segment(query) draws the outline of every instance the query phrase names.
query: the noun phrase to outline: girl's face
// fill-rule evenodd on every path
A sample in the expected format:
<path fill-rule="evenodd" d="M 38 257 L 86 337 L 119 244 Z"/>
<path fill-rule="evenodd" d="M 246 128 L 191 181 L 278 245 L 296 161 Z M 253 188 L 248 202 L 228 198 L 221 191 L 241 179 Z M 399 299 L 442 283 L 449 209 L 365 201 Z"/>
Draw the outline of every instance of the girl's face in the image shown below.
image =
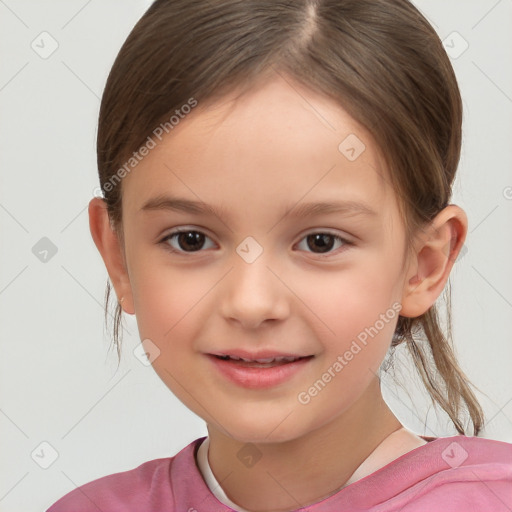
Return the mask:
<path fill-rule="evenodd" d="M 223 102 L 203 110 L 200 103 L 123 180 L 123 218 L 126 261 L 131 290 L 123 304 L 126 311 L 136 314 L 139 332 L 157 373 L 177 397 L 210 424 L 243 442 L 285 441 L 299 437 L 337 418 L 358 399 L 374 378 L 390 344 L 398 318 L 406 272 L 403 260 L 405 236 L 395 197 L 390 188 L 375 145 L 368 133 L 334 102 L 280 78 L 252 91 L 235 103 Z M 302 357 L 297 363 L 259 363 L 253 361 L 277 356 Z M 216 353 L 254 360 L 248 364 L 220 360 Z M 178 228 L 185 233 L 172 237 Z"/>

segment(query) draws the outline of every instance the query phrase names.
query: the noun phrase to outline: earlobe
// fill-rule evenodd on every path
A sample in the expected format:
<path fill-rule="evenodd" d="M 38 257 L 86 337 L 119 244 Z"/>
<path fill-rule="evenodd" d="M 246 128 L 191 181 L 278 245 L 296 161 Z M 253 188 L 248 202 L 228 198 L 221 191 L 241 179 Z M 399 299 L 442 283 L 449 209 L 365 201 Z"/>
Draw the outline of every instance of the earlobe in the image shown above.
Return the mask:
<path fill-rule="evenodd" d="M 119 301 L 123 298 L 122 305 L 123 310 L 129 314 L 134 314 L 133 301 L 130 282 L 125 260 L 120 241 L 118 236 L 111 225 L 105 201 L 101 198 L 94 197 L 90 202 L 88 210 L 89 214 L 89 225 L 92 237 L 97 248 L 100 253 L 103 260 Z"/>
<path fill-rule="evenodd" d="M 435 302 L 444 289 L 452 268 L 465 240 L 467 232 L 467 217 L 464 210 L 455 205 L 449 205 L 440 212 L 429 225 L 420 238 L 416 250 L 411 259 L 403 290 L 401 316 L 415 318 L 425 313 Z"/>

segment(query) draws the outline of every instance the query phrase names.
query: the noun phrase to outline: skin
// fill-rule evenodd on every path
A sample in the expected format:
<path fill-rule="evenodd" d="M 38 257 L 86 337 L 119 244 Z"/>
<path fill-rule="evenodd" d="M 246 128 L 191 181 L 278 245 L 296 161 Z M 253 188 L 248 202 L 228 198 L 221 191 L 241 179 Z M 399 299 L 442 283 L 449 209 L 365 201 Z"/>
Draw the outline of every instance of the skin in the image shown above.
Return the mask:
<path fill-rule="evenodd" d="M 237 100 L 196 107 L 123 181 L 123 241 L 111 229 L 103 199 L 93 198 L 89 207 L 91 232 L 125 312 L 136 315 L 141 340 L 148 339 L 161 351 L 152 364 L 159 377 L 183 403 L 207 422 L 210 440 L 209 461 L 214 474 L 231 500 L 248 510 L 285 511 L 309 504 L 366 475 L 425 442 L 404 429 L 382 398 L 378 370 L 390 345 L 398 314 L 306 405 L 296 398 L 322 376 L 365 327 L 371 326 L 396 302 L 401 303 L 401 316 L 416 317 L 427 311 L 441 293 L 467 233 L 467 217 L 462 209 L 450 204 L 417 236 L 407 261 L 403 259 L 406 241 L 394 191 L 390 187 L 380 153 L 371 136 L 335 102 L 278 76 L 264 82 Z M 314 356 L 300 371 L 284 383 L 266 390 L 246 389 L 228 381 L 217 370 L 205 353 L 236 348 L 274 350 Z M 321 214 L 300 219 L 285 214 L 294 204 L 347 199 L 364 202 L 376 211 L 378 215 Z M 146 201 L 163 192 L 222 208 L 226 218 L 166 210 L 140 211 Z M 179 225 L 207 235 L 195 252 L 176 239 L 160 242 Z M 306 235 L 327 231 L 352 243 L 335 242 L 329 253 L 320 253 L 315 241 L 308 247 Z M 356 134 L 367 148 L 353 163 L 337 147 L 349 134 Z M 252 264 L 243 260 L 235 249 L 249 235 L 264 249 Z M 261 452 L 260 461 L 247 468 L 236 455 L 241 448 Z M 165 249 L 173 246 L 180 254 Z"/>

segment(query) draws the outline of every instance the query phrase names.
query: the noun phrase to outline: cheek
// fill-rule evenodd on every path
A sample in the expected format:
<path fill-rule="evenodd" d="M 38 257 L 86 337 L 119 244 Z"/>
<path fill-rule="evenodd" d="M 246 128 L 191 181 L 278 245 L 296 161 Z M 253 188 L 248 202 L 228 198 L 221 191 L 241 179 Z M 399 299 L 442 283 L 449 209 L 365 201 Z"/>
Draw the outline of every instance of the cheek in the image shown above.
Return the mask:
<path fill-rule="evenodd" d="M 393 301 L 390 282 L 384 283 L 375 281 L 376 274 L 361 273 L 358 277 L 353 274 L 351 279 L 341 278 L 334 282 L 325 283 L 324 295 L 317 293 L 308 296 L 308 305 L 313 307 L 323 322 L 314 321 L 318 327 L 317 336 L 321 336 L 324 351 L 318 365 L 305 381 L 297 397 L 297 401 L 304 417 L 308 418 L 311 428 L 316 428 L 340 414 L 354 403 L 378 374 L 378 370 L 387 353 L 399 314 L 400 305 L 397 301 Z"/>
<path fill-rule="evenodd" d="M 153 345 L 149 345 L 156 357 L 152 362 L 153 369 L 174 394 L 191 408 L 190 396 L 200 396 L 199 381 L 191 370 L 196 362 L 194 348 L 195 341 L 198 337 L 202 322 L 198 320 L 198 315 L 204 305 L 206 294 L 213 284 L 202 280 L 185 278 L 183 272 L 159 266 L 158 275 L 150 270 L 150 266 L 146 265 L 144 269 L 141 268 L 132 286 L 138 330 L 141 340 L 150 340 Z M 195 411 L 201 415 L 205 411 Z"/>
<path fill-rule="evenodd" d="M 209 292 L 218 280 L 212 272 L 208 274 L 191 272 L 153 262 L 146 260 L 144 264 L 135 268 L 131 279 L 135 310 L 140 335 L 142 339 L 148 338 L 163 348 L 172 341 L 174 347 L 178 350 L 181 339 L 189 342 L 194 339 L 195 330 L 202 324 L 197 317 L 203 309 Z"/>
<path fill-rule="evenodd" d="M 397 301 L 394 276 L 392 266 L 382 263 L 360 262 L 344 269 L 330 273 L 318 273 L 309 275 L 306 280 L 302 275 L 291 281 L 295 283 L 294 290 L 307 306 L 304 311 L 317 327 L 317 332 L 331 346 L 336 345 L 341 349 L 362 333 L 360 338 L 364 340 L 365 329 L 376 325 L 380 338 L 390 339 L 394 330 L 394 325 L 398 319 L 398 314 L 393 306 Z"/>
<path fill-rule="evenodd" d="M 307 287 L 304 282 L 298 291 L 299 297 L 305 297 L 307 306 L 303 311 L 310 318 L 309 323 L 315 326 L 314 336 L 322 340 L 324 351 L 319 366 L 309 378 L 309 386 L 313 386 L 311 397 L 318 407 L 327 406 L 332 399 L 342 407 L 347 405 L 343 400 L 351 401 L 357 398 L 347 390 L 364 389 L 377 372 L 389 348 L 399 314 L 400 304 L 395 300 L 392 272 L 379 265 L 365 265 L 360 268 L 356 266 L 330 276 L 320 276 L 312 281 L 316 285 Z M 315 394 L 316 390 L 321 388 L 325 384 L 329 391 Z M 309 395 L 308 388 L 302 390 Z"/>

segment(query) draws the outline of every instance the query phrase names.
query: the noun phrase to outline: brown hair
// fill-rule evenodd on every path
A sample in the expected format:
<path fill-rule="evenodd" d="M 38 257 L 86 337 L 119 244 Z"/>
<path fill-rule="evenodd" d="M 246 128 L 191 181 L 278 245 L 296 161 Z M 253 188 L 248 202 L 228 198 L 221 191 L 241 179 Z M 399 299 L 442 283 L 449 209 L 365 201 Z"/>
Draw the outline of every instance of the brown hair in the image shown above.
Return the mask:
<path fill-rule="evenodd" d="M 391 184 L 396 193 L 407 236 L 407 250 L 418 232 L 449 204 L 461 147 L 462 103 L 455 75 L 448 57 L 436 32 L 416 8 L 408 0 L 297 0 L 286 2 L 271 0 L 156 0 L 135 26 L 122 47 L 109 74 L 101 103 L 97 143 L 99 176 L 112 225 L 122 241 L 121 183 L 117 186 L 105 187 L 127 160 L 168 117 L 193 97 L 201 104 L 211 103 L 236 90 L 242 94 L 273 71 L 334 100 L 372 134 L 385 159 Z M 447 286 L 447 335 L 441 329 L 435 304 L 424 314 L 416 318 L 399 317 L 391 348 L 405 342 L 431 399 L 444 409 L 460 434 L 466 434 L 460 412 L 466 405 L 476 436 L 483 426 L 483 412 L 456 360 L 452 344 L 450 290 Z M 120 357 L 122 307 L 117 303 L 114 320 L 114 340 Z M 107 281 L 105 315 L 106 319 L 111 288 Z"/>

